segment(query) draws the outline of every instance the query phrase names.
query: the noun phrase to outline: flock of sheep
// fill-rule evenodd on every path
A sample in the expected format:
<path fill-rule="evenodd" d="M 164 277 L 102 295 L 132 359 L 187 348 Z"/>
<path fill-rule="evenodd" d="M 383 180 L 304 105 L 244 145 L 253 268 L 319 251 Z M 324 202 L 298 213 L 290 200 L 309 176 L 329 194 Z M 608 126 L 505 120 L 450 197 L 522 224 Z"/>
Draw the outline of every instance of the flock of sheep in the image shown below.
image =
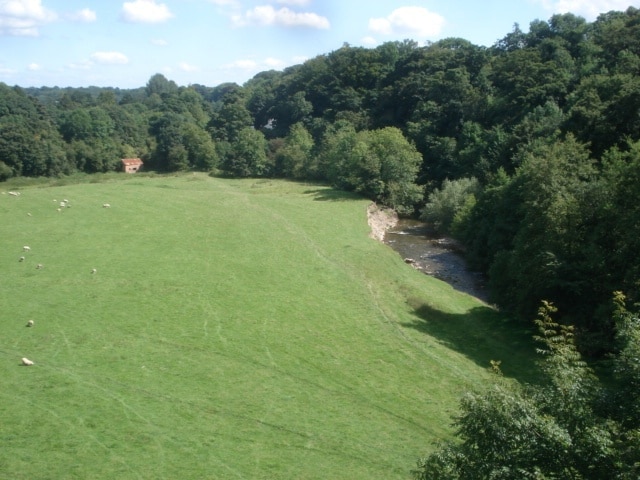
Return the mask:
<path fill-rule="evenodd" d="M 23 255 L 19 257 L 18 262 L 25 262 L 27 256 L 31 251 L 31 247 L 28 245 L 24 245 L 22 248 Z M 55 199 L 52 201 L 58 204 L 57 211 L 62 211 L 62 208 L 67 208 L 71 207 L 69 200 L 65 199 L 59 202 Z M 25 366 L 31 366 L 35 365 L 35 362 L 26 357 L 22 357 L 20 365 Z M 26 327 L 32 327 L 36 324 L 33 319 L 27 321 Z M 13 191 L 9 191 L 8 194 L 15 197 L 20 196 L 20 192 Z M 36 269 L 40 270 L 44 268 L 43 264 L 37 262 Z M 108 203 L 104 203 L 102 208 L 109 208 L 112 206 Z M 92 268 L 90 271 L 91 274 L 96 274 L 98 269 Z M 31 213 L 27 213 L 28 216 L 32 216 Z"/>
<path fill-rule="evenodd" d="M 21 357 L 21 365 L 26 366 L 32 366 L 36 363 L 26 357 Z M 31 247 L 27 245 L 23 245 L 23 252 L 25 253 L 31 251 Z M 31 319 L 27 322 L 26 327 L 33 327 L 35 324 L 34 320 Z M 19 257 L 19 262 L 25 262 L 25 255 Z M 36 269 L 42 269 L 43 265 L 39 262 L 36 266 Z M 90 273 L 93 274 L 97 274 L 97 269 L 93 268 Z"/>

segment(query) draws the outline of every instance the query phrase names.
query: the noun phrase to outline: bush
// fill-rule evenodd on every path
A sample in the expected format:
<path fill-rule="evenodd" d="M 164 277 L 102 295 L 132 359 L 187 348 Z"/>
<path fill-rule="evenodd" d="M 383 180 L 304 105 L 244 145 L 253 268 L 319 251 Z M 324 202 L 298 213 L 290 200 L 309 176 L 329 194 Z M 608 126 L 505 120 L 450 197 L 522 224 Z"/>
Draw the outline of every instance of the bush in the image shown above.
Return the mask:
<path fill-rule="evenodd" d="M 426 222 L 430 223 L 438 232 L 445 233 L 450 233 L 459 225 L 464 221 L 464 217 L 468 214 L 475 203 L 476 196 L 480 188 L 479 183 L 475 177 L 463 178 L 451 181 L 445 178 L 440 189 L 436 189 L 428 196 L 428 200 L 421 212 L 421 219 Z"/>

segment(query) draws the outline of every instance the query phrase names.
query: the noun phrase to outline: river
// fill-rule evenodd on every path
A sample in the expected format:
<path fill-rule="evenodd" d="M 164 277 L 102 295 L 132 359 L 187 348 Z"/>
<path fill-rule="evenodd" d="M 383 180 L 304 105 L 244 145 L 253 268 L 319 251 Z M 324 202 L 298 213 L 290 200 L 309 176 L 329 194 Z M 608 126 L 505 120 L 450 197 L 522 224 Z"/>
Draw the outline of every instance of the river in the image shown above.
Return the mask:
<path fill-rule="evenodd" d="M 464 259 L 455 241 L 438 235 L 425 223 L 410 219 L 400 219 L 397 225 L 385 233 L 384 242 L 400 254 L 405 261 L 424 273 L 435 277 L 448 283 L 454 288 L 487 302 L 488 296 L 485 284 L 486 279 L 482 274 L 470 271 L 467 267 Z"/>

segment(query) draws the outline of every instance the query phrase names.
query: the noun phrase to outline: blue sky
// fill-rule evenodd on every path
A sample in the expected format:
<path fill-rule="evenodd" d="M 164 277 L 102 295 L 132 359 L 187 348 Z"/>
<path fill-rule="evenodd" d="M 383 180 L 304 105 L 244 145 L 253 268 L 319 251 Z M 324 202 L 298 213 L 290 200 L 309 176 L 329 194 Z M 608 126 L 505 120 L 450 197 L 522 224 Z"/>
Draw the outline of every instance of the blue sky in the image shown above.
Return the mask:
<path fill-rule="evenodd" d="M 489 46 L 512 30 L 516 22 L 526 32 L 532 19 L 548 20 L 553 14 L 571 12 L 592 21 L 602 12 L 625 9 L 629 6 L 640 7 L 640 0 L 126 0 L 0 0 L 0 81 L 10 85 L 76 87 L 93 85 L 132 88 L 144 86 L 152 75 L 159 72 L 180 85 L 199 84 L 214 86 L 227 82 L 243 83 L 260 71 L 283 68 L 340 48 L 345 43 L 355 46 L 374 47 L 386 41 L 412 39 L 420 44 L 448 37 L 462 37 L 478 45 Z"/>

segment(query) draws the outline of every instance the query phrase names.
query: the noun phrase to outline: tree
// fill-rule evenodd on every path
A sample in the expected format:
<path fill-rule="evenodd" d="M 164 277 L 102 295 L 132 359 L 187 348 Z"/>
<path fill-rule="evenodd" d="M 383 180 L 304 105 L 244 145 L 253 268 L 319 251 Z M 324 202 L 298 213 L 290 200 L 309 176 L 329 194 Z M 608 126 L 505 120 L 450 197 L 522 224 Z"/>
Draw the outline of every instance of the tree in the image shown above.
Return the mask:
<path fill-rule="evenodd" d="M 553 305 L 543 302 L 535 322 L 539 333 L 535 338 L 540 342 L 541 365 L 549 382 L 539 386 L 535 385 L 521 386 L 497 377 L 495 383 L 483 391 L 466 394 L 460 403 L 461 412 L 455 419 L 457 441 L 441 445 L 435 453 L 419 461 L 418 467 L 413 473 L 416 479 L 557 479 L 593 479 L 628 478 L 629 465 L 620 462 L 615 442 L 617 428 L 595 408 L 602 397 L 602 388 L 593 372 L 582 359 L 576 348 L 571 327 L 559 325 L 550 317 L 556 310 Z M 493 365 L 496 372 L 497 361 Z"/>
<path fill-rule="evenodd" d="M 284 140 L 284 145 L 278 151 L 276 155 L 276 171 L 285 177 L 298 179 L 309 178 L 317 178 L 319 174 L 317 165 L 314 161 L 312 154 L 314 143 L 313 139 L 302 123 L 297 123 L 292 125 L 287 136 Z"/>
<path fill-rule="evenodd" d="M 479 192 L 480 186 L 477 179 L 473 178 L 463 178 L 451 181 L 447 179 L 444 181 L 441 188 L 436 188 L 429 194 L 427 202 L 421 211 L 420 218 L 424 221 L 432 224 L 437 231 L 450 234 L 455 220 L 459 223 L 464 221 L 459 216 L 471 209 L 475 203 L 476 196 Z"/>
<path fill-rule="evenodd" d="M 145 91 L 147 96 L 150 97 L 155 94 L 161 96 L 164 94 L 168 94 L 177 93 L 178 87 L 175 82 L 167 79 L 163 74 L 157 73 L 150 78 L 146 85 Z"/>
<path fill-rule="evenodd" d="M 573 312 L 578 316 L 586 312 L 585 305 L 591 305 L 589 297 L 592 293 L 581 272 L 585 264 L 585 252 L 582 248 L 583 228 L 581 205 L 588 200 L 589 188 L 596 172 L 585 147 L 570 137 L 550 146 L 544 146 L 528 155 L 512 180 L 510 208 L 519 212 L 520 220 L 515 234 L 492 264 L 489 271 L 492 293 L 500 304 L 526 319 L 534 313 L 537 304 L 544 299 L 549 299 L 560 306 L 563 312 Z"/>
<path fill-rule="evenodd" d="M 422 197 L 422 188 L 415 183 L 421 159 L 420 155 L 412 144 L 408 142 L 399 129 L 388 127 L 381 130 L 356 132 L 352 125 L 347 125 L 331 133 L 325 138 L 324 153 L 325 162 L 329 163 L 328 178 L 341 188 L 358 192 L 395 209 L 401 213 L 411 212 L 415 203 Z"/>
<path fill-rule="evenodd" d="M 218 166 L 219 160 L 218 155 L 216 151 L 214 142 L 206 131 L 195 124 L 191 123 L 187 123 L 182 128 L 182 143 L 187 151 L 188 165 L 192 168 L 202 171 L 210 171 Z"/>
<path fill-rule="evenodd" d="M 62 148 L 63 142 L 52 119 L 42 104 L 35 99 L 28 97 L 20 88 L 12 88 L 0 83 L 0 160 L 7 167 L 11 169 L 11 176 L 53 176 L 68 173 L 74 170 L 74 166 L 67 162 Z M 4 176 L 8 176 L 7 168 L 4 168 Z"/>
<path fill-rule="evenodd" d="M 268 160 L 267 151 L 268 147 L 266 139 L 261 132 L 251 127 L 245 127 L 238 132 L 236 141 L 231 143 L 226 153 L 222 158 L 221 167 L 227 174 L 239 177 L 257 177 L 265 175 L 269 173 L 270 166 Z"/>
<path fill-rule="evenodd" d="M 240 131 L 248 127 L 253 127 L 253 119 L 246 105 L 243 90 L 239 87 L 230 91 L 224 95 L 221 106 L 218 110 L 214 111 L 208 124 L 207 129 L 215 140 L 225 141 L 233 143 L 236 142 Z"/>

